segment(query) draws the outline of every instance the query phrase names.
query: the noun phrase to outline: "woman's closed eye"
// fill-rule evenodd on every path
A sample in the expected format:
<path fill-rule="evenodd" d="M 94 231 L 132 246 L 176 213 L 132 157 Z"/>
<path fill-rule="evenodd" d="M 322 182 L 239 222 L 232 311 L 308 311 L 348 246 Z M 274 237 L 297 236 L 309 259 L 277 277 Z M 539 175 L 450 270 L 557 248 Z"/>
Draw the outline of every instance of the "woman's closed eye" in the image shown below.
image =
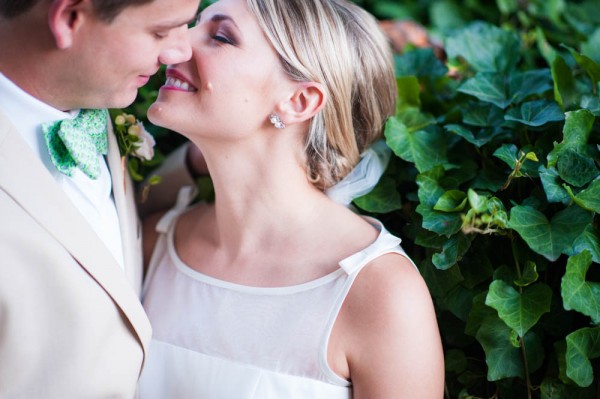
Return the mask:
<path fill-rule="evenodd" d="M 213 40 L 226 44 L 233 45 L 236 43 L 233 40 L 226 36 L 221 34 L 216 34 L 211 36 Z"/>

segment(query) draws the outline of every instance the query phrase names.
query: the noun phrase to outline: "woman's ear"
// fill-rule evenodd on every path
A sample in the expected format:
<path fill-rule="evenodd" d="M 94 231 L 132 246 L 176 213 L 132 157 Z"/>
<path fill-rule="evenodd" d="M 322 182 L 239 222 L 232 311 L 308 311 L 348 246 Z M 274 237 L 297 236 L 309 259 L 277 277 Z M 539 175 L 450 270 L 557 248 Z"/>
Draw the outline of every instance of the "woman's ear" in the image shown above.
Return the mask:
<path fill-rule="evenodd" d="M 83 17 L 84 11 L 91 11 L 93 6 L 89 0 L 53 0 L 51 3 L 48 16 L 49 27 L 54 37 L 56 44 L 59 49 L 65 49 L 70 47 L 73 43 L 74 34 L 83 21 Z"/>
<path fill-rule="evenodd" d="M 291 124 L 303 122 L 310 119 L 322 109 L 325 104 L 327 97 L 324 86 L 322 84 L 314 82 L 302 82 L 298 84 L 297 88 L 288 99 L 279 104 L 278 111 L 281 118 L 286 124 Z"/>

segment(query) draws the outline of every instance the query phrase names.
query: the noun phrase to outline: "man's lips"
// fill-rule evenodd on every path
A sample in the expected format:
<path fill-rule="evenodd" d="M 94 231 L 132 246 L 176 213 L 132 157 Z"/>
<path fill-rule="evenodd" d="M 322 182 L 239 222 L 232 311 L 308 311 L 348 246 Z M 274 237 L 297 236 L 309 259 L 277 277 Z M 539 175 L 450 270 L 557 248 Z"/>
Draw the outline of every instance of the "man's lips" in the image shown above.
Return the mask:
<path fill-rule="evenodd" d="M 190 83 L 183 75 L 174 70 L 167 70 L 167 76 L 165 84 L 162 88 L 181 91 L 190 92 L 194 92 L 198 89 Z"/>
<path fill-rule="evenodd" d="M 151 76 L 145 75 L 139 75 L 137 79 L 137 82 L 139 86 L 143 86 L 144 85 L 149 81 L 150 77 Z"/>

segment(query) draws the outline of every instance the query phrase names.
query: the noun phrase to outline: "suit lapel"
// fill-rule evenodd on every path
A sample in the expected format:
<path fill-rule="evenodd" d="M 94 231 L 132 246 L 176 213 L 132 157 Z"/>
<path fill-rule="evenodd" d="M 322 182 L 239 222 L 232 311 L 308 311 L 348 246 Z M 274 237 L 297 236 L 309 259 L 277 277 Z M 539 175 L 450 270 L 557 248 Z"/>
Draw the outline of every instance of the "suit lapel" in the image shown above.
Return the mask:
<path fill-rule="evenodd" d="M 149 322 L 136 293 L 132 288 L 119 265 L 86 220 L 72 204 L 70 199 L 58 186 L 50 174 L 6 118 L 0 110 L 0 188 L 4 190 L 59 242 L 64 246 L 79 264 L 107 293 L 121 309 L 136 332 L 145 352 L 151 333 Z"/>
<path fill-rule="evenodd" d="M 135 205 L 135 188 L 128 174 L 124 170 L 125 165 L 122 162 L 120 155 L 116 138 L 111 123 L 109 123 L 108 141 L 109 145 L 107 160 L 108 166 L 111 173 L 113 194 L 118 216 L 121 235 L 123 243 L 123 252 L 125 272 L 131 284 L 139 295 L 141 291 L 142 272 L 141 241 L 141 228 Z"/>

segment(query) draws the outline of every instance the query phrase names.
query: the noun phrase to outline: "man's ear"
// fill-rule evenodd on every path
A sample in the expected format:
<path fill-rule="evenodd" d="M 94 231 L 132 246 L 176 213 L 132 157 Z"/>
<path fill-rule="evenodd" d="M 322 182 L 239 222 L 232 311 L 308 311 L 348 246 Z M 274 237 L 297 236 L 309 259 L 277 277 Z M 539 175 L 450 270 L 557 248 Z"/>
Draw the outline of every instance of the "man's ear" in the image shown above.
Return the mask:
<path fill-rule="evenodd" d="M 327 97 L 324 86 L 322 84 L 314 82 L 301 82 L 289 98 L 279 104 L 277 108 L 281 118 L 286 124 L 291 124 L 303 122 L 310 119 L 322 109 L 325 104 Z"/>
<path fill-rule="evenodd" d="M 61 49 L 69 48 L 73 43 L 73 38 L 74 34 L 84 19 L 84 11 L 89 12 L 93 7 L 90 0 L 53 0 L 51 3 L 48 16 L 49 27 L 55 39 L 57 47 Z"/>

